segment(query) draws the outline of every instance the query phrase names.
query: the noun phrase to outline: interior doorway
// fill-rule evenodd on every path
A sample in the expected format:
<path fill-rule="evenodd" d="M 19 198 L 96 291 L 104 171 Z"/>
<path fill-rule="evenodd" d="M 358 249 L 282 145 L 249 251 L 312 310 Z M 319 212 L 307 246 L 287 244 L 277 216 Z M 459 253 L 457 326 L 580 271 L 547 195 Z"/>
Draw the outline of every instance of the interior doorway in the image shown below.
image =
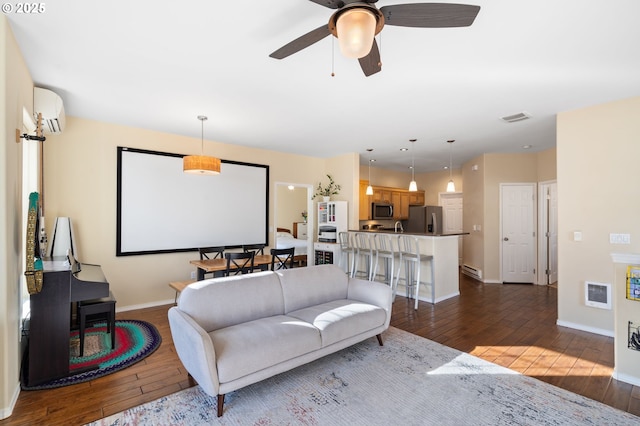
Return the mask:
<path fill-rule="evenodd" d="M 558 226 L 557 219 L 558 215 L 557 208 L 558 203 L 557 194 L 557 181 L 548 181 L 539 183 L 538 198 L 539 202 L 538 211 L 538 284 L 543 285 L 549 285 L 557 283 L 558 275 Z"/>
<path fill-rule="evenodd" d="M 536 183 L 502 183 L 500 187 L 501 265 L 502 283 L 536 283 L 536 211 L 535 206 L 536 196 Z"/>
<path fill-rule="evenodd" d="M 299 255 L 301 246 L 306 246 L 307 265 L 313 264 L 313 245 L 316 219 L 312 197 L 314 189 L 312 184 L 306 184 L 283 182 L 276 182 L 274 186 L 273 221 L 274 226 L 273 233 L 273 248 L 277 248 L 280 246 L 296 247 L 295 253 Z M 294 223 L 304 223 L 303 212 L 307 213 L 306 221 L 307 237 L 303 242 L 302 238 L 297 238 L 293 241 L 286 241 L 293 237 Z M 278 233 L 278 228 L 284 228 L 290 230 L 292 234 L 287 236 L 283 233 Z"/>

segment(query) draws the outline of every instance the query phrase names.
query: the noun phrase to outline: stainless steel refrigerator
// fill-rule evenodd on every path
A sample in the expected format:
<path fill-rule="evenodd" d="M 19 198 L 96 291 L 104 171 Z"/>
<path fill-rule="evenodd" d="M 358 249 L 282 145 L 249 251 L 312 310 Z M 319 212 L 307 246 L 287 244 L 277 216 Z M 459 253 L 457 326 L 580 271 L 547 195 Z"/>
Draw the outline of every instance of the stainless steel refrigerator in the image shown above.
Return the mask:
<path fill-rule="evenodd" d="M 404 232 L 435 234 L 443 234 L 443 211 L 441 206 L 409 206 L 409 217 L 406 221 L 406 226 L 404 226 Z"/>

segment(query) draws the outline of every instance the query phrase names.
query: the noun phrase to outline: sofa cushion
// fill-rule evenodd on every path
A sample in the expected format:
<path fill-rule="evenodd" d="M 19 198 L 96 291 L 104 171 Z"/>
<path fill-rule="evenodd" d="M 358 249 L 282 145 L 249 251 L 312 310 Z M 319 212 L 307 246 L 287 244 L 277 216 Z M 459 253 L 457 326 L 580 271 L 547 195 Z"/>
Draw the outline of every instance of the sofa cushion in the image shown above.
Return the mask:
<path fill-rule="evenodd" d="M 190 316 L 207 332 L 265 317 L 284 314 L 284 305 L 282 291 L 278 277 L 274 272 L 268 271 L 237 276 L 204 280 L 191 284 L 181 293 L 178 303 L 178 307 Z"/>
<path fill-rule="evenodd" d="M 308 323 L 289 316 L 278 315 L 235 325 L 214 331 L 209 334 L 213 342 L 217 360 L 217 369 L 220 383 L 228 382 L 318 349 L 322 346 L 319 330 Z"/>
<path fill-rule="evenodd" d="M 341 299 L 301 309 L 287 314 L 290 316 L 309 323 L 320 330 L 322 338 L 322 346 L 324 347 L 347 338 L 354 336 L 385 324 L 386 318 L 386 311 L 379 307 L 366 303 L 345 299 Z"/>
<path fill-rule="evenodd" d="M 285 314 L 307 307 L 328 302 L 334 300 L 347 298 L 348 280 L 348 276 L 340 268 L 335 265 L 329 264 L 290 269 L 277 272 L 281 282 L 284 299 Z"/>

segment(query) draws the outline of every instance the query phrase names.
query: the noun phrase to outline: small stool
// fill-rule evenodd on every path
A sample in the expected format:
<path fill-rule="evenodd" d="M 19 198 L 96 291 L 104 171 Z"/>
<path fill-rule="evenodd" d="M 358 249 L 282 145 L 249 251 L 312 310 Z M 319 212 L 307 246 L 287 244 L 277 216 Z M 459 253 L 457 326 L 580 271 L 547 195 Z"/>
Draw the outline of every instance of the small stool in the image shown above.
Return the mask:
<path fill-rule="evenodd" d="M 374 264 L 370 279 L 372 281 L 376 281 L 378 269 L 380 267 L 380 263 L 384 262 L 382 268 L 384 268 L 384 281 L 388 281 L 389 286 L 392 290 L 392 294 L 393 300 L 395 300 L 397 285 L 397 281 L 394 281 L 394 265 L 397 254 L 393 249 L 392 234 L 380 233 L 374 234 L 375 257 Z"/>
<path fill-rule="evenodd" d="M 107 322 L 107 331 L 111 336 L 111 349 L 113 350 L 115 346 L 115 309 L 116 301 L 111 290 L 108 297 L 87 300 L 78 302 L 77 313 L 79 320 L 79 338 L 80 342 L 79 351 L 79 356 L 83 356 L 84 340 L 87 316 L 101 314 L 105 314 Z"/>

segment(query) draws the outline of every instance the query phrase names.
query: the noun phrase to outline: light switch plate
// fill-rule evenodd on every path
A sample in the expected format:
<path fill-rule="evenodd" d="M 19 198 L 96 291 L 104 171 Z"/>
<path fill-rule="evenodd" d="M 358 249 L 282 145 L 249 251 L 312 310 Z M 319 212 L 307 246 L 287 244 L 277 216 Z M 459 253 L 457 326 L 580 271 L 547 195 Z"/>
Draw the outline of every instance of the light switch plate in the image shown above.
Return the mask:
<path fill-rule="evenodd" d="M 610 233 L 610 244 L 630 244 L 630 234 L 624 234 Z"/>
<path fill-rule="evenodd" d="M 574 231 L 573 236 L 573 240 L 576 241 L 582 241 L 582 232 L 580 231 Z"/>

